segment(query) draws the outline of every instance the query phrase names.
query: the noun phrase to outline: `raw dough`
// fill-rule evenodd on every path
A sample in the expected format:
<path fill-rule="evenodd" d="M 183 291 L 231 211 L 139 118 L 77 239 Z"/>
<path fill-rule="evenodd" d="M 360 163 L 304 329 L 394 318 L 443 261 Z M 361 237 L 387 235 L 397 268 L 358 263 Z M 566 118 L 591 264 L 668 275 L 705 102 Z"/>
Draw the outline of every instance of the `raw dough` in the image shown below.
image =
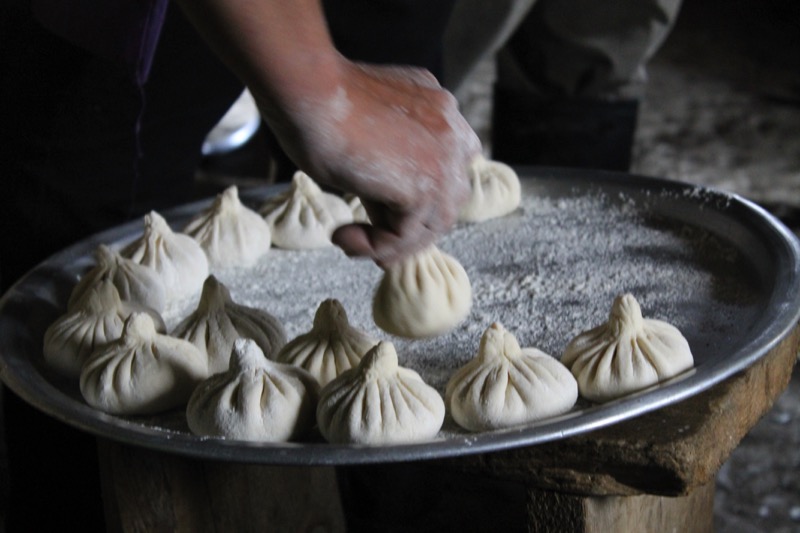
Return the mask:
<path fill-rule="evenodd" d="M 184 231 L 200 243 L 208 258 L 211 270 L 217 270 L 236 266 L 249 267 L 270 250 L 271 243 L 271 230 L 269 224 L 256 212 L 241 204 L 236 186 L 231 186 L 217 196 L 210 207 L 197 215 L 189 222 Z"/>
<path fill-rule="evenodd" d="M 314 318 L 312 329 L 294 339 L 282 348 L 275 359 L 280 362 L 298 366 L 311 373 L 323 387 L 343 372 L 357 365 L 362 358 L 379 341 L 350 325 L 345 310 L 339 300 L 329 299 L 321 303 Z"/>
<path fill-rule="evenodd" d="M 131 415 L 138 414 L 154 414 L 186 403 L 197 384 L 208 376 L 208 368 L 205 355 L 189 342 L 158 333 L 150 316 L 145 313 L 134 313 L 126 320 L 121 338 L 93 352 L 84 365 L 80 377 L 80 390 L 88 404 L 107 413 Z"/>
<path fill-rule="evenodd" d="M 444 402 L 436 390 L 426 384 L 416 372 L 399 366 L 395 347 L 390 342 L 381 342 L 368 352 L 362 359 L 359 366 L 345 372 L 323 388 L 317 410 L 317 421 L 321 432 L 328 441 L 334 443 L 351 443 L 373 445 L 407 443 L 429 440 L 436 436 L 443 423 L 445 411 Z"/>
<path fill-rule="evenodd" d="M 446 403 L 454 420 L 461 426 L 471 431 L 485 431 L 525 424 L 564 413 L 572 408 L 578 398 L 578 387 L 575 379 L 567 368 L 554 358 L 534 348 L 520 348 L 515 336 L 498 323 L 494 323 L 483 334 L 476 357 L 461 368 L 451 378 L 446 387 Z"/>
<path fill-rule="evenodd" d="M 43 353 L 45 362 L 52 368 L 64 376 L 77 379 L 80 375 L 82 366 L 93 350 L 119 338 L 122 333 L 125 320 L 134 312 L 147 312 L 155 322 L 159 331 L 164 332 L 166 328 L 162 319 L 157 312 L 134 303 L 121 301 L 117 290 L 110 277 L 106 275 L 82 292 L 70 309 L 47 328 L 44 337 Z"/>
<path fill-rule="evenodd" d="M 312 376 L 300 368 L 269 361 L 253 340 L 241 338 L 235 341 L 228 371 L 210 377 L 198 386 L 189 400 L 186 413 L 188 425 L 192 432 L 198 435 L 216 436 L 240 440 L 278 442 L 294 439 L 306 432 L 314 425 L 315 411 L 319 390 L 319 386 Z"/>
<path fill-rule="evenodd" d="M 76 302 L 94 285 L 103 277 L 109 277 L 118 291 L 120 299 L 140 304 L 161 313 L 166 305 L 166 290 L 158 274 L 151 268 L 124 257 L 104 244 L 100 244 L 94 253 L 96 265 L 83 276 L 73 290 L 68 303 L 68 309 L 73 308 Z"/>
<path fill-rule="evenodd" d="M 136 262 L 154 269 L 160 277 L 166 289 L 168 301 L 180 299 L 197 294 L 209 273 L 208 260 L 200 244 L 188 235 L 173 232 L 163 217 L 155 211 L 151 211 L 144 219 L 144 231 L 142 236 L 124 249 L 121 253 Z"/>
<path fill-rule="evenodd" d="M 453 328 L 467 316 L 471 308 L 472 294 L 470 282 L 464 269 L 457 260 L 432 245 L 422 251 L 388 267 L 376 291 L 373 302 L 373 317 L 377 325 L 388 333 L 411 338 L 421 338 L 439 335 Z"/>
<path fill-rule="evenodd" d="M 359 223 L 370 224 L 371 222 L 364 206 L 360 198 L 356 195 L 347 193 L 343 197 L 344 201 L 346 202 L 352 213 L 353 217 L 353 222 Z"/>
<path fill-rule="evenodd" d="M 323 192 L 317 184 L 305 173 L 298 171 L 294 176 L 289 190 L 266 201 L 259 210 L 271 227 L 273 244 L 279 247 L 289 249 L 310 249 L 331 246 L 331 236 L 336 227 L 353 222 L 353 217 L 350 209 L 343 199 L 335 195 Z"/>
<path fill-rule="evenodd" d="M 579 335 L 570 342 L 563 353 L 562 362 L 569 367 L 578 382 L 581 395 L 595 402 L 605 402 L 645 388 L 677 375 L 693 366 L 693 358 L 688 343 L 678 329 L 663 321 L 643 318 L 640 306 L 632 294 L 625 294 L 616 298 L 612 306 L 608 322 Z"/>
<path fill-rule="evenodd" d="M 473 161 L 469 167 L 468 172 L 471 184 L 471 196 L 467 203 L 463 206 L 458 220 L 470 222 L 478 222 L 509 214 L 517 208 L 521 201 L 521 184 L 515 171 L 506 164 L 488 159 L 479 154 Z"/>
<path fill-rule="evenodd" d="M 227 288 L 212 275 L 205 281 L 197 309 L 180 323 L 172 332 L 173 336 L 190 341 L 208 356 L 209 373 L 225 372 L 229 367 L 231 352 L 235 341 L 242 337 L 253 339 L 267 357 L 274 357 L 278 350 L 286 344 L 286 335 L 282 324 L 274 317 L 265 311 L 248 307 L 234 303 Z"/>

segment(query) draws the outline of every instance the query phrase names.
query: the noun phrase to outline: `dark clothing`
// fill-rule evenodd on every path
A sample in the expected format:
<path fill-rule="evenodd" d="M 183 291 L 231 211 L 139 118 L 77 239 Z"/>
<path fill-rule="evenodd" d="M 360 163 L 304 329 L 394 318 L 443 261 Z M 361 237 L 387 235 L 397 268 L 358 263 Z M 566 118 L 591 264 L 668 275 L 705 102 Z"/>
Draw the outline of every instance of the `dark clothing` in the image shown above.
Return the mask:
<path fill-rule="evenodd" d="M 199 148 L 206 134 L 241 92 L 241 83 L 207 50 L 177 9 L 171 8 L 147 84 L 140 90 L 125 64 L 98 57 L 43 30 L 26 12 L 17 12 L 16 25 L 11 27 L 0 46 L 4 76 L 2 102 L 3 205 L 0 211 L 0 284 L 3 290 L 34 265 L 60 249 L 95 232 L 139 216 L 151 209 L 158 209 L 192 200 L 194 171 L 200 160 Z M 9 474 L 6 532 L 54 531 L 56 527 L 88 532 L 105 531 L 94 437 L 47 417 L 5 389 L 3 411 Z"/>
<path fill-rule="evenodd" d="M 126 65 L 138 85 L 142 85 L 146 81 L 152 64 L 160 34 L 164 23 L 168 0 L 119 0 L 100 2 L 93 0 L 32 0 L 32 10 L 36 19 L 53 34 L 97 57 Z"/>
<path fill-rule="evenodd" d="M 34 265 L 60 249 L 101 230 L 157 210 L 195 200 L 195 172 L 201 161 L 201 146 L 205 137 L 241 93 L 242 83 L 212 54 L 174 4 L 166 10 L 163 27 L 135 10 L 143 6 L 154 17 L 164 0 L 126 0 L 118 3 L 138 26 L 110 24 L 120 37 L 119 46 L 102 47 L 115 34 L 89 35 L 91 26 L 105 23 L 105 14 L 95 10 L 85 26 L 67 14 L 73 6 L 72 16 L 117 2 L 72 2 L 35 0 L 37 9 L 48 5 L 59 12 L 32 12 L 30 0 L 11 0 L 0 9 L 0 61 L 4 80 L 0 85 L 0 159 L 3 163 L 0 217 L 0 291 L 4 291 Z M 4 425 L 10 482 L 0 512 L 6 514 L 6 532 L 51 531 L 67 526 L 83 532 L 104 531 L 94 437 L 49 418 L 4 389 Z M 385 63 L 406 63 L 441 70 L 441 36 L 453 0 L 432 3 L 426 0 L 367 0 L 363 2 L 326 2 L 334 40 L 350 58 Z M 136 40 L 129 28 L 140 28 L 143 48 L 130 47 Z M 41 19 L 59 33 L 53 34 L 40 24 Z M 121 21 L 119 14 L 107 20 Z"/>

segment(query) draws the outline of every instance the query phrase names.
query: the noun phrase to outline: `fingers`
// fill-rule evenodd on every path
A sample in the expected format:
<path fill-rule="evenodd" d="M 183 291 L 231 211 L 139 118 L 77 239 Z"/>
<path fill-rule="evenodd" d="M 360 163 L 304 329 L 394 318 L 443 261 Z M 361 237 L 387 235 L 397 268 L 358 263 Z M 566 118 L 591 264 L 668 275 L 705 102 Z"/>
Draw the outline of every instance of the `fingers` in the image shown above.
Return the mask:
<path fill-rule="evenodd" d="M 355 224 L 339 227 L 332 236 L 333 243 L 338 245 L 350 256 L 367 257 L 373 260 L 380 266 L 385 267 L 422 248 L 433 242 L 438 233 L 435 228 L 431 228 L 428 223 L 432 210 L 430 205 L 425 205 L 413 210 L 401 212 L 373 202 L 365 201 L 364 205 L 372 224 Z"/>
<path fill-rule="evenodd" d="M 450 228 L 455 221 L 456 212 L 452 209 L 443 207 L 435 202 L 425 202 L 406 212 L 399 212 L 371 202 L 364 202 L 372 224 L 352 224 L 340 227 L 333 234 L 332 241 L 343 249 L 347 255 L 357 257 L 368 257 L 384 268 L 408 255 L 424 248 L 434 242 L 436 238 Z"/>
<path fill-rule="evenodd" d="M 433 75 L 423 69 L 391 66 L 380 66 L 346 63 L 341 92 L 348 105 L 346 114 L 329 102 L 298 108 L 301 135 L 296 140 L 305 170 L 321 183 L 358 195 L 368 211 L 373 225 L 349 225 L 338 229 L 333 236 L 334 242 L 350 255 L 369 257 L 381 264 L 389 264 L 429 244 L 454 224 L 460 207 L 469 196 L 468 165 L 481 149 L 478 137 L 460 113 L 455 97 L 441 87 Z"/>
<path fill-rule="evenodd" d="M 341 248 L 350 257 L 368 257 L 384 269 L 388 266 L 434 242 L 437 234 L 417 221 L 408 223 L 404 228 L 404 234 L 399 234 L 389 228 L 367 224 L 350 224 L 337 228 L 332 236 L 333 243 Z"/>

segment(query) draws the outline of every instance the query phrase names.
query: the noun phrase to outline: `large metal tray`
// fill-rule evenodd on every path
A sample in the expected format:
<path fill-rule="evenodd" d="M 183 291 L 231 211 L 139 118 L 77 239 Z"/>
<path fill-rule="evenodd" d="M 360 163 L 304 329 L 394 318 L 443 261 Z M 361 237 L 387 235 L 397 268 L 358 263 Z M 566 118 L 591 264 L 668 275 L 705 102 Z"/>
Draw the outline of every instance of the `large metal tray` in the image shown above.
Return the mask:
<path fill-rule="evenodd" d="M 171 425 L 107 415 L 86 405 L 75 390 L 63 386 L 43 365 L 41 344 L 44 330 L 62 311 L 77 275 L 91 265 L 91 254 L 98 244 L 127 242 L 142 230 L 139 220 L 101 233 L 52 256 L 27 274 L 0 299 L 0 377 L 6 385 L 32 405 L 63 422 L 100 436 L 134 445 L 196 457 L 267 464 L 355 464 L 441 458 L 537 444 L 581 434 L 653 411 L 700 393 L 757 361 L 786 336 L 800 319 L 800 247 L 795 236 L 776 219 L 757 205 L 737 196 L 667 180 L 604 172 L 532 168 L 519 170 L 528 190 L 550 199 L 570 199 L 600 192 L 609 202 L 635 206 L 645 223 L 659 225 L 679 233 L 693 228 L 708 233 L 737 252 L 736 268 L 753 290 L 726 324 L 712 332 L 692 330 L 691 323 L 682 329 L 692 344 L 696 369 L 669 382 L 604 405 L 581 404 L 569 414 L 526 427 L 476 434 L 454 434 L 426 443 L 377 447 L 333 445 L 322 442 L 275 444 L 247 443 L 194 436 Z M 184 221 L 208 203 L 203 201 L 164 212 L 169 221 Z M 715 301 L 691 302 L 691 308 L 679 310 L 699 317 L 714 312 Z M 277 192 L 275 187 L 248 192 L 244 197 L 252 200 Z M 658 258 L 659 249 L 646 252 Z M 732 268 L 728 265 L 702 268 Z"/>

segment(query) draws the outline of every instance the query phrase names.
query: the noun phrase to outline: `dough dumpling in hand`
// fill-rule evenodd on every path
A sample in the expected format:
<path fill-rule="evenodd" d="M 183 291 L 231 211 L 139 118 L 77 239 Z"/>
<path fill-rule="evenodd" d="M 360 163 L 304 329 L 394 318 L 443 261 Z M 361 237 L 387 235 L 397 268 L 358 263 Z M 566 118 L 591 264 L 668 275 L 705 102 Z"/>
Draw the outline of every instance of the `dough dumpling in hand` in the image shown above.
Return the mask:
<path fill-rule="evenodd" d="M 359 223 L 370 224 L 371 222 L 368 214 L 360 198 L 354 194 L 348 193 L 343 196 L 344 201 L 345 201 L 350 209 L 353 216 L 353 222 Z"/>
<path fill-rule="evenodd" d="M 506 215 L 512 212 L 519 206 L 521 199 L 521 187 L 519 179 L 515 171 L 506 164 L 488 159 L 479 154 L 473 161 L 468 169 L 471 185 L 471 196 L 467 203 L 463 206 L 458 219 L 467 222 L 478 222 Z"/>
<path fill-rule="evenodd" d="M 317 311 L 310 331 L 297 337 L 283 347 L 275 359 L 280 362 L 298 366 L 311 373 L 323 387 L 343 372 L 357 365 L 361 358 L 379 341 L 350 325 L 345 310 L 339 300 L 329 299 L 322 302 Z"/>
<path fill-rule="evenodd" d="M 206 253 L 212 270 L 238 266 L 249 267 L 255 264 L 258 259 L 269 251 L 271 244 L 271 231 L 268 223 L 256 212 L 241 204 L 236 186 L 231 186 L 217 196 L 210 207 L 193 218 L 183 231 L 198 241 Z"/>
<path fill-rule="evenodd" d="M 299 171 L 294 174 L 291 186 L 289 190 L 266 201 L 259 211 L 272 228 L 272 241 L 275 246 L 295 250 L 320 248 L 331 246 L 331 235 L 336 228 L 342 225 L 352 223 L 353 217 L 349 207 L 341 198 L 333 194 L 325 193 L 305 172 Z"/>
<path fill-rule="evenodd" d="M 678 329 L 663 321 L 643 318 L 640 306 L 630 293 L 615 298 L 607 323 L 580 334 L 569 343 L 562 356 L 562 362 L 569 367 L 578 382 L 581 395 L 594 402 L 605 402 L 648 387 L 686 371 L 693 366 L 693 358 L 688 343 Z"/>
<path fill-rule="evenodd" d="M 72 309 L 75 305 L 89 289 L 103 278 L 107 277 L 111 280 L 118 291 L 121 300 L 136 303 L 162 313 L 166 305 L 166 290 L 158 274 L 152 269 L 123 256 L 102 243 L 95 251 L 95 257 L 96 265 L 81 277 L 80 281 L 74 288 L 69 298 L 68 309 Z"/>
<path fill-rule="evenodd" d="M 313 427 L 319 386 L 313 377 L 300 368 L 269 361 L 252 339 L 238 339 L 234 345 L 229 371 L 211 376 L 200 384 L 191 396 L 187 408 L 187 420 L 190 430 L 197 435 L 215 436 L 248 441 L 281 442 L 295 439 Z"/>
<path fill-rule="evenodd" d="M 438 433 L 443 423 L 445 411 L 444 402 L 436 390 L 425 383 L 415 371 L 398 366 L 397 353 L 390 342 L 381 342 L 369 351 L 362 359 L 358 366 L 345 372 L 323 388 L 317 410 L 317 421 L 321 432 L 328 442 L 375 445 L 409 443 L 433 439 Z"/>
<path fill-rule="evenodd" d="M 458 425 L 471 431 L 485 431 L 525 424 L 564 413 L 570 410 L 578 399 L 578 389 L 576 381 L 567 368 L 554 358 L 534 348 L 521 348 L 513 334 L 504 329 L 502 325 L 494 323 L 483 334 L 477 356 L 456 372 L 451 378 L 446 389 L 446 402 L 451 414 Z"/>
<path fill-rule="evenodd" d="M 421 338 L 439 335 L 453 328 L 467 316 L 471 308 L 472 298 L 471 284 L 465 270 L 457 260 L 432 245 L 422 251 L 386 268 L 384 275 L 376 291 L 373 302 L 373 317 L 376 324 L 386 332 L 403 337 Z"/>
<path fill-rule="evenodd" d="M 201 287 L 209 272 L 208 260 L 205 253 L 198 242 L 188 235 L 173 232 L 164 218 L 155 211 L 144 216 L 144 231 L 142 236 L 124 249 L 122 255 L 151 268 L 157 272 L 166 288 L 168 301 L 175 300 L 194 295 Z"/>
<path fill-rule="evenodd" d="M 205 281 L 197 309 L 179 324 L 172 332 L 173 337 L 188 340 L 207 355 L 210 374 L 222 372 L 229 368 L 229 360 L 234 343 L 239 338 L 243 337 L 253 339 L 267 357 L 274 357 L 279 349 L 286 343 L 286 335 L 282 324 L 274 317 L 265 311 L 248 307 L 234 303 L 227 288 L 212 275 Z"/>
<path fill-rule="evenodd" d="M 144 313 L 134 313 L 126 320 L 121 338 L 94 351 L 84 364 L 80 377 L 80 391 L 89 405 L 107 413 L 128 415 L 153 414 L 185 404 L 199 382 L 208 377 L 208 368 L 205 355 L 189 342 L 158 333 L 150 316 Z"/>
<path fill-rule="evenodd" d="M 76 299 L 68 312 L 60 317 L 47 328 L 44 337 L 43 353 L 45 362 L 60 374 L 70 378 L 78 378 L 84 363 L 93 350 L 119 338 L 122 333 L 125 320 L 134 312 L 141 311 L 149 313 L 161 332 L 165 331 L 164 322 L 157 312 L 134 303 L 121 301 L 117 290 L 110 277 L 106 276 L 97 280 Z"/>

